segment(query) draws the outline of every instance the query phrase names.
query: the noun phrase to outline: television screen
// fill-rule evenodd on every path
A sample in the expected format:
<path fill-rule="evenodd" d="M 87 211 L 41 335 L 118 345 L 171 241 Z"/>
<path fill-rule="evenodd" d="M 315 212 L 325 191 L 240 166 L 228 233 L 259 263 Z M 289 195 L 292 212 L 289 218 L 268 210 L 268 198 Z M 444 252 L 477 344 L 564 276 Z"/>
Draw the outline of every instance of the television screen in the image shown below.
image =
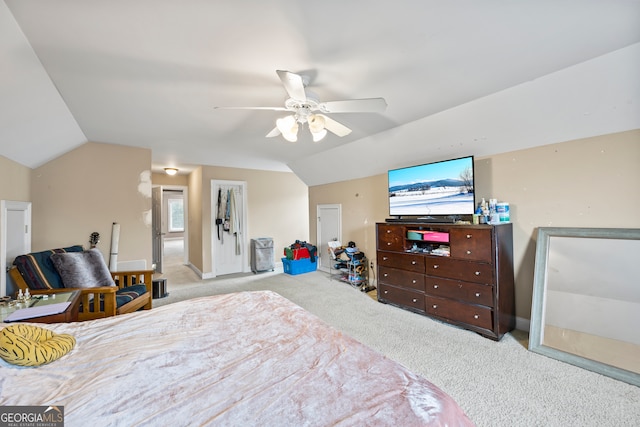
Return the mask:
<path fill-rule="evenodd" d="M 474 183 L 474 156 L 460 158 L 392 170 L 388 171 L 389 203 L 389 211 L 391 216 L 403 216 L 448 217 L 473 214 L 475 210 Z"/>

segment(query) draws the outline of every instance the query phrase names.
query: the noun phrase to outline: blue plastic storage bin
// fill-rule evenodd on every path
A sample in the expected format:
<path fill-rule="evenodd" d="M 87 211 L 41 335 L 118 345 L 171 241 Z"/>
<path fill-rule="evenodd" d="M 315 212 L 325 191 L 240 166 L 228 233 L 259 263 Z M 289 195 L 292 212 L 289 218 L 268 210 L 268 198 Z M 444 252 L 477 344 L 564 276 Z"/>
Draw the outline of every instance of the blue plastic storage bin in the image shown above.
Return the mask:
<path fill-rule="evenodd" d="M 317 259 L 311 262 L 309 258 L 302 259 L 298 260 L 290 260 L 286 258 L 282 258 L 282 261 L 284 269 L 284 273 L 292 275 L 296 275 L 316 271 L 317 267 Z"/>

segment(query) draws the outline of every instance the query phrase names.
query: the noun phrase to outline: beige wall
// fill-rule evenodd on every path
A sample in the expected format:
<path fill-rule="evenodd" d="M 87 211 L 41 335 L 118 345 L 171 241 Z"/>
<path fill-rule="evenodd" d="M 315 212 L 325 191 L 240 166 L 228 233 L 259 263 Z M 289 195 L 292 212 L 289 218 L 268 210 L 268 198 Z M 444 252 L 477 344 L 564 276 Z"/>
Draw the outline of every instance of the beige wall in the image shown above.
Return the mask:
<path fill-rule="evenodd" d="M 31 201 L 30 189 L 31 185 L 31 169 L 30 169 L 0 155 L 0 200 L 27 202 Z M 0 220 L 3 220 L 2 215 L 0 211 Z M 0 254 L 3 258 L 5 254 Z"/>
<path fill-rule="evenodd" d="M 26 202 L 31 200 L 30 192 L 31 178 L 31 169 L 0 155 L 0 200 L 22 201 Z"/>
<path fill-rule="evenodd" d="M 220 180 L 243 181 L 247 183 L 247 196 L 248 232 L 247 239 L 262 237 L 273 237 L 277 263 L 284 247 L 296 240 L 308 240 L 309 233 L 308 210 L 308 187 L 293 173 L 207 166 L 201 168 L 201 188 L 197 197 L 201 198 L 201 205 L 193 208 L 200 208 L 201 232 L 199 239 L 201 258 L 197 260 L 201 267 L 196 264 L 196 258 L 191 262 L 205 274 L 213 273 L 211 254 L 211 233 L 216 231 L 211 228 L 212 211 L 211 206 L 211 180 Z M 190 194 L 189 201 L 189 211 L 192 216 L 192 199 Z M 197 244 L 190 240 L 190 251 L 192 244 Z M 190 258 L 196 254 L 190 252 Z"/>
<path fill-rule="evenodd" d="M 188 186 L 189 180 L 188 174 L 179 174 L 171 176 L 164 173 L 153 173 L 152 176 L 153 185 L 174 186 Z"/>
<path fill-rule="evenodd" d="M 494 198 L 509 202 L 514 230 L 514 263 L 516 279 L 516 316 L 529 320 L 532 294 L 535 245 L 538 227 L 579 227 L 640 228 L 640 190 L 640 130 L 626 132 L 555 144 L 475 159 L 476 197 Z M 362 179 L 309 188 L 309 208 L 310 234 L 315 237 L 316 229 L 315 218 L 317 204 L 341 204 L 343 213 L 342 221 L 343 241 L 354 240 L 370 259 L 375 260 L 375 222 L 384 220 L 388 216 L 387 179 L 386 174 Z"/>
<path fill-rule="evenodd" d="M 98 232 L 102 238 L 98 246 L 109 263 L 112 223 L 120 223 L 120 238 L 118 262 L 145 259 L 150 269 L 152 260 L 151 242 L 151 150 L 109 144 L 87 143 L 33 170 L 31 176 L 33 224 L 32 247 L 34 251 L 76 244 L 88 247 L 88 240 L 91 232 Z"/>
<path fill-rule="evenodd" d="M 202 167 L 197 167 L 188 177 L 188 230 L 189 262 L 202 273 L 203 269 L 203 234 L 202 230 L 203 214 L 203 205 L 202 196 L 203 192 Z"/>
<path fill-rule="evenodd" d="M 319 247 L 321 242 L 316 242 L 317 238 L 317 204 L 340 204 L 342 209 L 342 243 L 345 244 L 349 241 L 354 241 L 358 247 L 371 261 L 375 261 L 376 238 L 375 223 L 384 221 L 388 216 L 387 187 L 387 175 L 378 175 L 367 178 L 359 179 L 330 184 L 309 187 L 309 211 L 310 233 L 315 244 Z"/>

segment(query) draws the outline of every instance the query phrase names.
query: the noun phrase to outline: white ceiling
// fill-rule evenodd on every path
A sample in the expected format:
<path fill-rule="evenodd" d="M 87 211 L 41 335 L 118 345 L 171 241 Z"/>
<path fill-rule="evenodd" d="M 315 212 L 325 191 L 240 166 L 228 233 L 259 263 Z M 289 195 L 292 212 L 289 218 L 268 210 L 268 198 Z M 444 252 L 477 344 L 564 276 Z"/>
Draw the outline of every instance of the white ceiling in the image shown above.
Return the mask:
<path fill-rule="evenodd" d="M 253 1 L 169 0 L 0 0 L 0 51 L 3 71 L 0 78 L 0 155 L 34 168 L 88 141 L 151 148 L 155 170 L 169 165 L 188 171 L 196 164 L 296 172 L 309 186 L 382 172 L 391 167 L 467 154 L 486 155 L 536 145 L 640 127 L 640 0 L 547 0 L 543 1 L 469 0 L 364 0 L 308 2 L 289 0 Z M 306 73 L 311 78 L 310 87 L 323 101 L 384 96 L 389 106 L 384 113 L 332 115 L 354 131 L 343 139 L 331 134 L 320 143 L 312 143 L 305 131 L 295 145 L 279 138 L 265 138 L 283 112 L 246 110 L 215 110 L 214 106 L 282 106 L 286 95 L 275 69 Z"/>

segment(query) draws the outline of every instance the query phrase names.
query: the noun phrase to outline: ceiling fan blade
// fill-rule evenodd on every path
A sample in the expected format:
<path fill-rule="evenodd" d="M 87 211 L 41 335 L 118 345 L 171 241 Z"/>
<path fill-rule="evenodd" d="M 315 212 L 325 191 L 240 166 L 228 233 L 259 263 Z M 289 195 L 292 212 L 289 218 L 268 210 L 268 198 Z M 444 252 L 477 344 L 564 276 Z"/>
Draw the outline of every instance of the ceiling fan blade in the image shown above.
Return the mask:
<path fill-rule="evenodd" d="M 230 106 L 225 106 L 219 107 L 217 106 L 212 108 L 216 109 L 220 109 L 241 110 L 260 110 L 281 111 L 288 111 L 290 110 L 284 107 L 244 107 L 240 106 L 236 107 Z"/>
<path fill-rule="evenodd" d="M 297 74 L 288 71 L 278 70 L 276 72 L 280 78 L 289 97 L 295 100 L 302 101 L 306 101 L 306 94 L 304 88 L 305 87 L 303 77 Z"/>
<path fill-rule="evenodd" d="M 358 99 L 322 102 L 318 106 L 321 111 L 327 113 L 374 112 L 383 112 L 386 108 L 387 104 L 384 98 L 368 98 L 366 99 Z"/>
<path fill-rule="evenodd" d="M 341 137 L 345 136 L 351 133 L 351 129 L 336 121 L 324 115 L 320 114 L 323 118 L 325 122 L 324 127 L 329 131 Z"/>
<path fill-rule="evenodd" d="M 266 136 L 268 138 L 275 137 L 281 134 L 281 133 L 276 126 L 274 129 L 269 132 Z"/>

